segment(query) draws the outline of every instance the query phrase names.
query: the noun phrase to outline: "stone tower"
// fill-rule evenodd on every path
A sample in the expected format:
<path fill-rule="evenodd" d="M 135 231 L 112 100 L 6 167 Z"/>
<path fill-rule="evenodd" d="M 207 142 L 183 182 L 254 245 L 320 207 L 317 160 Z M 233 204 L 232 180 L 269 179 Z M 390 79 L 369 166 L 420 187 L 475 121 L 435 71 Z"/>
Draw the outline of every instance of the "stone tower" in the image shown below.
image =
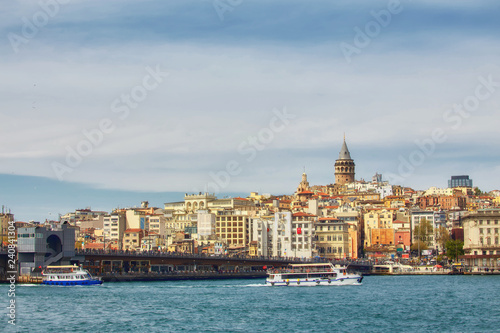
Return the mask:
<path fill-rule="evenodd" d="M 343 144 L 338 158 L 335 163 L 335 184 L 344 185 L 342 184 L 350 183 L 354 182 L 355 178 L 355 163 L 351 158 L 350 153 L 347 147 L 345 137 L 344 138 Z"/>

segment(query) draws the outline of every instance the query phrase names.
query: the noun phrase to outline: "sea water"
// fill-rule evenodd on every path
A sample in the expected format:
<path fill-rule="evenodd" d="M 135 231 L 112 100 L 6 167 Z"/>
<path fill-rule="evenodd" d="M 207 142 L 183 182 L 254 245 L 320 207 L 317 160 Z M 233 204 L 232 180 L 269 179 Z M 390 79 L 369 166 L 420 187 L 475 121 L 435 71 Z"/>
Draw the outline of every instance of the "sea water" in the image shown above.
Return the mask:
<path fill-rule="evenodd" d="M 73 287 L 30 285 L 16 285 L 16 326 L 9 325 L 6 307 L 9 301 L 7 285 L 0 285 L 2 312 L 0 331 L 5 332 L 232 332 L 500 332 L 500 276 L 366 276 L 360 286 L 271 287 L 264 284 L 264 279 L 145 282 L 125 282 L 105 283 L 100 286 L 77 286 Z"/>

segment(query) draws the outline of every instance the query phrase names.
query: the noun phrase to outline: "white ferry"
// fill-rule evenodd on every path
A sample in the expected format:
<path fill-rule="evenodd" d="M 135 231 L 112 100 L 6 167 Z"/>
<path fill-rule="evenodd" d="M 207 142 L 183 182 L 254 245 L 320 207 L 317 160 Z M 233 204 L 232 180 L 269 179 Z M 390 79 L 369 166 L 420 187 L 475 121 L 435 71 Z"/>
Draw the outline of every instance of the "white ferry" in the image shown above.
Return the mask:
<path fill-rule="evenodd" d="M 42 275 L 42 284 L 51 285 L 61 285 L 65 286 L 84 285 L 97 285 L 102 284 L 101 279 L 92 277 L 90 273 L 86 270 L 79 266 L 74 265 L 74 266 L 67 265 L 65 266 L 48 266 L 43 270 Z"/>
<path fill-rule="evenodd" d="M 329 286 L 352 285 L 360 285 L 363 278 L 361 275 L 357 274 L 348 273 L 345 267 L 336 267 L 330 263 L 309 263 L 305 264 L 290 264 L 287 268 L 279 269 L 269 269 L 267 272 L 266 284 L 273 286 Z"/>

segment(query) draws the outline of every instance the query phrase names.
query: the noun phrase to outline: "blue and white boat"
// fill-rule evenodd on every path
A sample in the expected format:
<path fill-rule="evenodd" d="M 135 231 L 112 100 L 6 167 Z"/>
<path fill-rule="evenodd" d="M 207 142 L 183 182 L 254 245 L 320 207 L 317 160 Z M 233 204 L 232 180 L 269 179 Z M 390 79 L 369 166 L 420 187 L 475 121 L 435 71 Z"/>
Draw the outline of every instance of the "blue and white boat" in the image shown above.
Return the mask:
<path fill-rule="evenodd" d="M 267 272 L 266 284 L 273 286 L 331 286 L 354 285 L 360 285 L 363 278 L 361 275 L 347 272 L 346 267 L 336 267 L 330 263 L 306 263 L 304 264 L 290 264 L 287 268 L 279 269 L 269 269 Z"/>
<path fill-rule="evenodd" d="M 43 270 L 42 275 L 42 284 L 51 285 L 73 286 L 78 285 L 98 285 L 102 284 L 102 279 L 94 277 L 86 270 L 79 266 L 74 265 L 74 266 L 67 265 L 65 266 L 48 266 Z"/>

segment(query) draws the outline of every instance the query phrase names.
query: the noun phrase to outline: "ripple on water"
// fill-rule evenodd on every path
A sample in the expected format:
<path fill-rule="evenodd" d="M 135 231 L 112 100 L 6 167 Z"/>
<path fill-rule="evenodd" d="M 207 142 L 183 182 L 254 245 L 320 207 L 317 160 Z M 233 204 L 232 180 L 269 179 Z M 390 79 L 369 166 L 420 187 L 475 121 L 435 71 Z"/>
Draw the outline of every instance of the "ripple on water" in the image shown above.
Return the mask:
<path fill-rule="evenodd" d="M 306 332 L 333 331 L 347 332 L 359 330 L 375 332 L 397 331 L 402 332 L 498 332 L 500 319 L 500 276 L 366 276 L 362 286 L 294 288 L 266 286 L 263 280 L 181 281 L 152 282 L 106 283 L 101 286 L 79 287 L 63 287 L 32 285 L 19 286 L 16 299 L 18 324 L 15 331 L 100 332 L 249 332 L 301 331 Z M 6 292 L 0 295 L 1 304 L 8 304 Z"/>

